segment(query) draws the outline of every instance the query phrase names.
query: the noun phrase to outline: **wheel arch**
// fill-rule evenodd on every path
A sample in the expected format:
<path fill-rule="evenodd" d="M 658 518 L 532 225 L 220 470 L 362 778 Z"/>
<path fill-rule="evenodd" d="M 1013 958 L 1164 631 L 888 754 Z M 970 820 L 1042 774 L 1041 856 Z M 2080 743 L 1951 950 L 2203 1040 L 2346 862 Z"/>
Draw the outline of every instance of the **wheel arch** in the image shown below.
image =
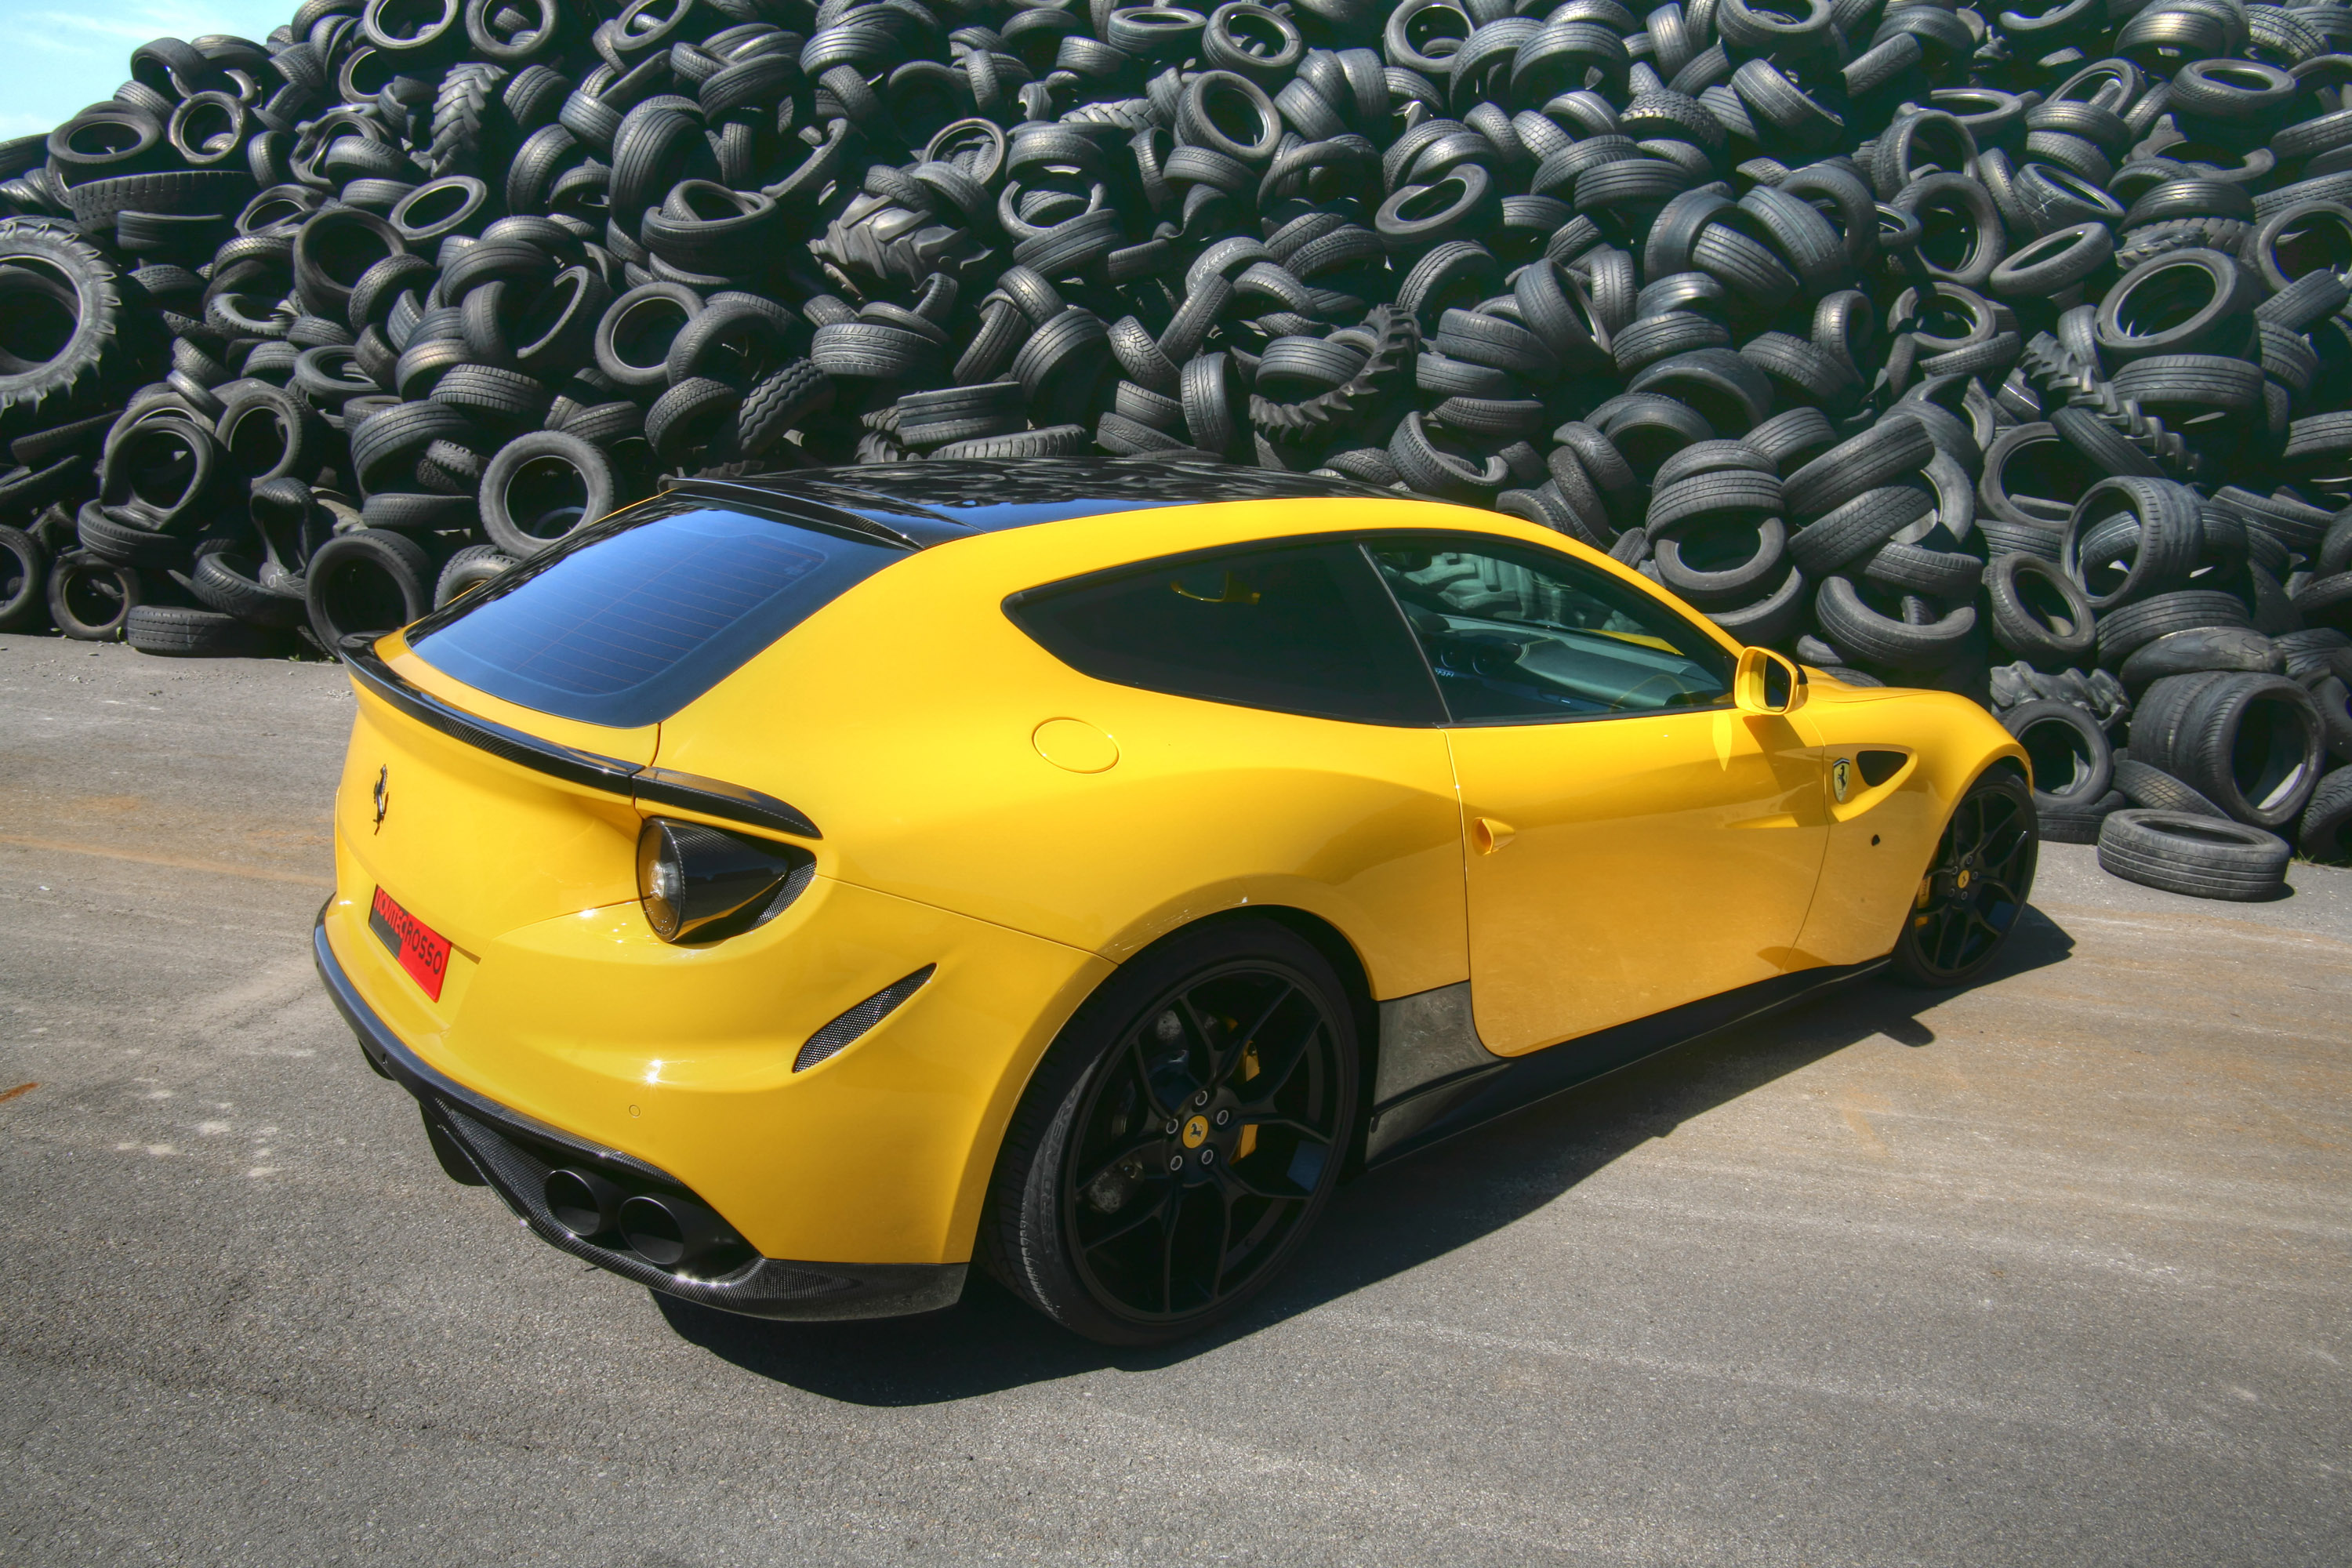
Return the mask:
<path fill-rule="evenodd" d="M 1145 956 L 1208 928 L 1255 921 L 1276 924 L 1309 943 L 1331 966 L 1345 992 L 1356 1036 L 1359 1083 L 1342 1179 L 1361 1171 L 1373 1085 L 1378 1076 L 1379 1008 L 1371 991 L 1369 968 L 1355 945 L 1334 922 L 1310 910 L 1291 905 L 1255 904 L 1216 910 L 1159 932 L 1151 941 L 1122 955 L 1118 964 L 1101 975 L 1064 1017 L 1045 1047 L 1029 1065 L 1018 1092 L 1010 1098 L 1015 1109 L 1028 1098 L 1043 1068 L 1072 1031 L 1090 1022 L 1097 1001 L 1121 973 Z M 1006 1153 L 1002 1131 L 989 1162 L 991 1189 Z"/>

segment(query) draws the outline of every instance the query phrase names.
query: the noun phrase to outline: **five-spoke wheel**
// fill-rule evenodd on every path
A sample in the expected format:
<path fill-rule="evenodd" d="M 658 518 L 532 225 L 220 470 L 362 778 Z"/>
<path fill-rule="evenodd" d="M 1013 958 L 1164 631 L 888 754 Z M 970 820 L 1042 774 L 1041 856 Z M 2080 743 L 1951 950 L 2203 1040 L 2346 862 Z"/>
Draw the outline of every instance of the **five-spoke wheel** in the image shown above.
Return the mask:
<path fill-rule="evenodd" d="M 1304 939 L 1269 921 L 1224 921 L 1185 935 L 1127 965 L 1055 1045 L 1008 1141 L 1012 1181 L 1001 1175 L 989 1258 L 1007 1282 L 1066 1325 L 1112 1342 L 1157 1342 L 1200 1330 L 1265 1283 L 1293 1252 L 1335 1182 L 1352 1127 L 1359 1042 L 1347 998 L 1328 963 Z M 1023 1121 L 1041 1124 L 1025 1139 Z"/>
<path fill-rule="evenodd" d="M 2038 825 L 2030 788 L 2013 773 L 2003 768 L 1984 775 L 1964 795 L 1947 825 L 1893 954 L 1895 968 L 1902 977 L 1920 985 L 1950 986 L 1966 984 L 1986 969 L 2013 930 L 2031 893 L 2038 850 Z"/>

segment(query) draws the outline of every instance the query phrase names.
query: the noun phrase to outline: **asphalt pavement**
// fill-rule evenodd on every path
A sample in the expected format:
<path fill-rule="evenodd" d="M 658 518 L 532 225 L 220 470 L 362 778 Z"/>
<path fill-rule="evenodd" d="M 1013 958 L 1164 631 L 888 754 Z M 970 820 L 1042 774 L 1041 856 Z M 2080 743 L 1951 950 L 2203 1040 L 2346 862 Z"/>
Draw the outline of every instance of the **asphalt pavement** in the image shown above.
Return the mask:
<path fill-rule="evenodd" d="M 0 1563 L 794 1564 L 932 1563 L 2345 1564 L 2352 1542 L 2352 873 L 2296 866 L 2292 897 L 2256 906 L 2199 903 L 2105 879 L 2085 848 L 2047 848 L 2035 908 L 1991 982 L 1954 995 L 1870 984 L 1652 1061 L 1345 1188 L 1297 1268 L 1228 1331 L 1163 1352 L 1114 1353 L 1066 1336 L 983 1282 L 955 1310 L 918 1320 L 795 1328 L 734 1319 L 656 1298 L 530 1239 L 489 1194 L 441 1175 L 407 1097 L 371 1073 L 315 980 L 306 940 L 329 881 L 329 805 L 353 700 L 332 666 L 161 661 L 124 648 L 0 636 Z"/>

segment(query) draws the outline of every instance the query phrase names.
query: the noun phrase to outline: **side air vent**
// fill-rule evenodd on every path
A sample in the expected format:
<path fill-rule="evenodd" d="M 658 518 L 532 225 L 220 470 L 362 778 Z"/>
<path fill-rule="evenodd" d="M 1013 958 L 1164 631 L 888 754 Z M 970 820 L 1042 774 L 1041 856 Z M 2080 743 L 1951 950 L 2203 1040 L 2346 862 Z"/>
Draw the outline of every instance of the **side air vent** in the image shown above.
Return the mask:
<path fill-rule="evenodd" d="M 926 965 L 844 1012 L 811 1036 L 796 1057 L 793 1071 L 803 1071 L 826 1060 L 859 1038 L 915 994 L 933 974 L 936 965 Z"/>
<path fill-rule="evenodd" d="M 1857 768 L 1867 786 L 1874 788 L 1885 783 L 1900 773 L 1909 760 L 1909 753 L 1889 750 L 1861 750 L 1856 756 Z"/>

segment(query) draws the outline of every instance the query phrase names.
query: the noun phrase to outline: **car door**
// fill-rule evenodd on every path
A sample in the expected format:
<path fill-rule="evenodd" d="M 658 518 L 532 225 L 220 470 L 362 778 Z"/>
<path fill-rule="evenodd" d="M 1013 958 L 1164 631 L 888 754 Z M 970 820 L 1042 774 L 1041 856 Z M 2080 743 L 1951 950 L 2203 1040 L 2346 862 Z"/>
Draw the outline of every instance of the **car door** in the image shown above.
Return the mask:
<path fill-rule="evenodd" d="M 1745 714 L 1731 704 L 1732 658 L 1714 638 L 1655 597 L 1568 554 L 1477 535 L 1373 537 L 1367 547 L 1427 654 L 1448 710 L 1447 733 L 1463 802 L 1474 1021 L 1488 1050 L 1516 1055 L 1804 966 L 1792 951 L 1818 879 L 1828 833 L 1819 748 L 1786 717 Z"/>

